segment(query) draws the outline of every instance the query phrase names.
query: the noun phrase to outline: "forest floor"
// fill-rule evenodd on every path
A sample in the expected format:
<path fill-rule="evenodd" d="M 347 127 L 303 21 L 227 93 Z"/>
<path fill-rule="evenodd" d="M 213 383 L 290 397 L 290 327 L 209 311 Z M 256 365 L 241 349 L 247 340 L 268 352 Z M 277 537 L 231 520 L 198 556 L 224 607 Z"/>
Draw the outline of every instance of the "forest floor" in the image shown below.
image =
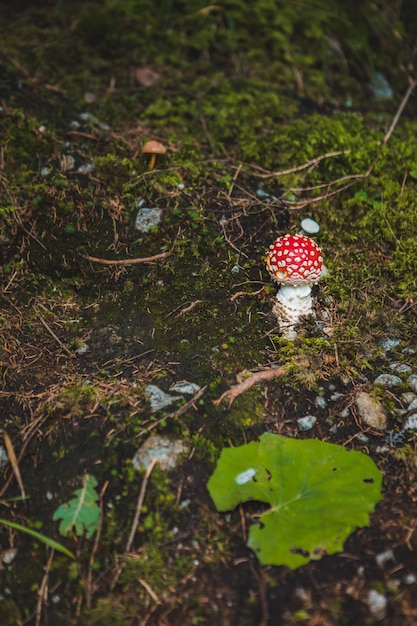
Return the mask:
<path fill-rule="evenodd" d="M 2 431 L 1 460 L 0 604 L 1 626 L 32 625 L 232 626 L 351 625 L 410 626 L 417 623 L 417 419 L 417 335 L 416 331 L 417 239 L 416 9 L 413 2 L 367 4 L 333 0 L 295 4 L 273 0 L 203 6 L 194 0 L 159 3 L 148 0 L 93 0 L 35 3 L 23 0 L 4 10 L 0 59 L 0 174 L 1 308 L 0 347 Z M 217 511 L 207 485 L 223 449 L 256 442 L 266 433 L 308 443 L 312 439 L 362 453 L 382 476 L 382 493 L 361 522 L 346 522 L 346 540 L 340 548 L 313 553 L 293 550 L 303 563 L 293 568 L 273 558 L 265 565 L 246 544 L 268 501 L 242 503 L 228 513 Z M 278 236 L 300 232 L 300 221 L 309 216 L 321 226 L 314 238 L 322 249 L 327 273 L 313 289 L 316 315 L 302 322 L 295 340 L 283 338 L 272 311 L 276 289 L 265 267 L 265 251 Z M 165 436 L 183 452 L 169 470 L 156 461 L 138 472 L 131 460 L 153 435 Z M 159 140 L 167 150 L 152 163 L 142 149 L 147 140 Z M 370 421 L 358 403 L 359 393 L 372 400 L 381 421 Z M 56 510 L 75 496 L 77 512 L 71 524 L 65 511 L 60 526 Z M 325 495 L 327 509 L 337 507 L 337 483 Z M 154 220 L 150 228 L 137 227 L 138 214 Z M 299 418 L 315 417 L 307 431 Z M 327 520 L 318 518 L 326 540 Z M 154 392 L 169 403 L 158 407 Z"/>

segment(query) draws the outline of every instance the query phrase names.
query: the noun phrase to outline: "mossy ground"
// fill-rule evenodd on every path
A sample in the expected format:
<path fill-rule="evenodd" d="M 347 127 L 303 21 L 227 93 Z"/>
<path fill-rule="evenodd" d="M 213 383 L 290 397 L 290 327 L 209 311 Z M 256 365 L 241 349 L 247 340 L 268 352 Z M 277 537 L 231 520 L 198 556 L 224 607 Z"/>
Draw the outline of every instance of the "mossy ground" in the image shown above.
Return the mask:
<path fill-rule="evenodd" d="M 354 389 L 382 371 L 406 348 L 415 349 L 417 134 L 415 95 L 410 98 L 389 138 L 387 132 L 414 74 L 416 9 L 413 1 L 400 3 L 321 0 L 317 3 L 260 2 L 202 6 L 192 0 L 158 3 L 142 0 L 29 3 L 23 0 L 6 9 L 2 18 L 1 187 L 0 191 L 2 308 L 0 333 L 3 429 L 11 436 L 29 501 L 8 500 L 19 494 L 9 465 L 4 469 L 3 515 L 58 538 L 52 512 L 78 487 L 84 471 L 94 474 L 103 488 L 102 530 L 96 545 L 81 538 L 66 541 L 76 553 L 76 564 L 57 554 L 45 575 L 45 547 L 3 528 L 1 550 L 17 547 L 17 558 L 1 572 L 1 612 L 3 624 L 94 624 L 374 624 L 366 602 L 367 592 L 375 587 L 389 598 L 387 615 L 379 623 L 392 626 L 415 623 L 417 586 L 403 581 L 414 572 L 416 439 L 411 433 L 404 447 L 377 454 L 382 434 L 370 431 L 368 445 L 356 439 L 362 426 L 342 411 L 351 405 Z M 311 435 L 367 451 L 385 473 L 385 495 L 369 528 L 358 531 L 348 540 L 343 557 L 330 557 L 291 573 L 283 568 L 261 568 L 243 543 L 251 515 L 237 510 L 229 519 L 214 512 L 205 486 L 222 446 L 250 441 L 266 430 L 303 438 L 294 419 L 313 410 L 321 420 Z M 302 217 L 312 216 L 322 225 L 318 238 L 329 272 L 315 292 L 330 332 L 324 335 L 314 322 L 307 324 L 295 343 L 281 339 L 270 312 L 274 290 L 264 270 L 264 251 L 277 235 L 297 231 Z M 129 461 L 151 431 L 183 436 L 190 447 L 189 456 L 172 475 L 153 470 L 133 550 L 123 554 L 142 480 Z M 167 390 L 172 382 L 185 379 L 208 387 L 199 402 L 183 414 L 180 407 L 153 414 L 143 390 L 151 382 Z M 240 396 L 230 408 L 212 403 L 247 370 L 285 364 L 289 375 Z M 139 200 L 164 210 L 162 224 L 145 235 L 133 229 Z M 152 172 L 140 151 L 145 139 L 163 140 L 168 149 Z M 110 265 L 89 261 L 86 256 L 117 260 L 163 254 L 163 258 L 146 264 Z M 399 394 L 382 392 L 393 432 L 401 427 L 393 409 L 402 406 Z M 376 567 L 374 555 L 390 548 L 394 551 L 393 571 Z M 328 399 L 332 388 L 341 394 L 338 403 L 320 409 L 314 404 L 318 395 Z M 374 92 L 378 72 L 393 88 L 385 99 Z M 389 336 L 401 339 L 400 347 L 387 355 L 380 343 Z M 115 564 L 126 559 L 118 584 L 112 586 Z M 406 362 L 416 370 L 417 356 L 409 351 Z M 144 68 L 152 84 L 143 84 Z"/>

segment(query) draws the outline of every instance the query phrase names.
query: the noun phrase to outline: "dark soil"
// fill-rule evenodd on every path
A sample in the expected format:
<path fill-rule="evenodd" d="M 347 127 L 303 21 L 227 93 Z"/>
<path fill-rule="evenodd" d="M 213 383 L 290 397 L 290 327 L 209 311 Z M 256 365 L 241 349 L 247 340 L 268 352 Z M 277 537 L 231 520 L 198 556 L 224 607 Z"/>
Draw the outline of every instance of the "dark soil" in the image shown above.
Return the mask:
<path fill-rule="evenodd" d="M 415 91 L 416 3 L 368 3 L 333 0 L 297 3 L 271 1 L 204 6 L 192 0 L 156 3 L 149 0 L 21 2 L 6 7 L 0 20 L 2 39 L 0 63 L 0 171 L 1 315 L 0 344 L 2 451 L 8 458 L 1 470 L 0 625 L 139 626 L 363 625 L 410 626 L 417 623 L 417 487 L 417 434 L 403 429 L 411 401 L 410 374 L 417 373 L 416 309 L 417 139 Z M 223 448 L 255 441 L 265 432 L 300 439 L 319 439 L 368 454 L 383 474 L 383 494 L 366 527 L 353 529 L 342 551 L 292 570 L 285 566 L 262 566 L 246 544 L 249 530 L 266 506 L 252 501 L 227 514 L 217 512 L 206 486 Z M 317 237 L 329 272 L 314 288 L 316 316 L 303 321 L 294 342 L 283 338 L 272 311 L 276 289 L 264 267 L 265 250 L 277 236 L 298 232 L 303 217 L 313 217 L 322 226 Z M 79 489 L 86 474 L 97 479 L 99 521 L 91 538 L 75 529 L 63 537 L 53 513 Z M 132 457 L 152 433 L 180 437 L 189 450 L 173 472 L 155 466 L 149 477 L 133 469 Z M 192 402 L 188 396 L 161 410 L 153 409 L 145 390 L 150 383 L 169 393 L 172 382 L 195 382 L 203 391 Z M 249 373 L 283 366 L 285 375 L 247 390 L 230 404 L 216 401 Z M 368 391 L 386 412 L 387 424 L 380 428 L 367 426 L 354 404 L 358 391 Z M 145 233 L 134 229 L 139 207 L 161 208 L 161 222 Z M 141 146 L 150 138 L 162 141 L 168 149 L 152 170 Z M 375 378 L 398 364 L 410 366 L 396 387 L 376 385 Z M 312 413 L 318 419 L 311 431 L 300 430 L 296 419 Z M 52 539 L 74 553 L 74 560 L 53 547 Z M 127 542 L 140 512 L 132 544 Z M 24 531 L 41 532 L 41 540 Z"/>

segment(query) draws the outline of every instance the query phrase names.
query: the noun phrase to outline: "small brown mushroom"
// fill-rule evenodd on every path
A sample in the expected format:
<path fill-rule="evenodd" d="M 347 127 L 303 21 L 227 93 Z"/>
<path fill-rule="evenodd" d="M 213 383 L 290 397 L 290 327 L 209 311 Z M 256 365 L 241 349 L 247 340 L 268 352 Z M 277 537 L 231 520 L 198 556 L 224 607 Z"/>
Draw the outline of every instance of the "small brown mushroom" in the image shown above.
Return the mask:
<path fill-rule="evenodd" d="M 146 142 L 142 148 L 142 154 L 149 154 L 151 155 L 149 163 L 149 170 L 153 169 L 155 165 L 157 155 L 161 155 L 166 153 L 166 147 L 161 143 L 155 140 L 151 140 Z"/>

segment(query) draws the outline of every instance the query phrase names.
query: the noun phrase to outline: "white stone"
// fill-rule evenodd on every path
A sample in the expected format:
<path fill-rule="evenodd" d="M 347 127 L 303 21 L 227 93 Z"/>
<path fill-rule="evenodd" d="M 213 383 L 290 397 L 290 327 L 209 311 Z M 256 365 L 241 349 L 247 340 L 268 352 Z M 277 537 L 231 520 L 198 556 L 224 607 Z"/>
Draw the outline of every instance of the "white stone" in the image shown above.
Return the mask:
<path fill-rule="evenodd" d="M 382 620 L 386 616 L 387 602 L 386 597 L 374 589 L 371 589 L 368 594 L 367 603 L 370 611 L 373 617 L 377 620 Z"/>
<path fill-rule="evenodd" d="M 325 398 L 321 396 L 318 396 L 315 401 L 315 403 L 316 407 L 324 409 L 327 405 L 327 402 Z"/>
<path fill-rule="evenodd" d="M 399 386 L 403 383 L 402 382 L 401 378 L 395 375 L 389 374 L 381 374 L 375 379 L 374 383 L 383 385 L 389 388 Z"/>
<path fill-rule="evenodd" d="M 335 392 L 330 396 L 330 400 L 335 401 L 336 401 L 342 398 L 343 396 L 343 394 L 339 392 Z"/>
<path fill-rule="evenodd" d="M 78 173 L 86 175 L 92 173 L 95 169 L 96 167 L 94 163 L 87 163 L 79 166 L 76 171 Z"/>
<path fill-rule="evenodd" d="M 138 470 L 147 469 L 154 460 L 156 459 L 161 469 L 165 471 L 171 470 L 175 468 L 181 455 L 187 452 L 188 448 L 182 439 L 163 435 L 156 435 L 148 438 L 134 456 L 132 460 L 133 467 Z"/>
<path fill-rule="evenodd" d="M 407 380 L 408 385 L 409 385 L 413 392 L 417 393 L 417 375 L 413 374 L 408 377 Z"/>
<path fill-rule="evenodd" d="M 186 394 L 190 395 L 194 395 L 196 393 L 200 390 L 200 386 L 198 384 L 185 381 L 179 381 L 171 385 L 170 390 L 176 393 Z"/>
<path fill-rule="evenodd" d="M 403 392 L 405 393 L 401 394 L 401 401 L 405 404 L 410 404 L 413 400 L 417 398 L 416 394 L 415 394 L 412 392 Z"/>
<path fill-rule="evenodd" d="M 389 549 L 376 555 L 375 559 L 379 567 L 382 569 L 389 563 L 396 563 L 395 559 L 394 554 L 392 549 Z"/>
<path fill-rule="evenodd" d="M 417 430 L 417 413 L 412 413 L 407 419 L 404 425 L 402 430 Z"/>
<path fill-rule="evenodd" d="M 398 374 L 403 374 L 408 373 L 412 371 L 412 369 L 408 364 L 395 362 L 390 365 L 390 369 Z"/>
<path fill-rule="evenodd" d="M 6 449 L 1 443 L 0 446 L 0 471 L 6 465 L 9 459 L 8 456 Z"/>
<path fill-rule="evenodd" d="M 158 208 L 146 208 L 144 207 L 139 209 L 136 216 L 135 225 L 135 229 L 141 232 L 145 233 L 149 232 L 150 228 L 158 226 L 162 218 L 162 209 Z"/>
<path fill-rule="evenodd" d="M 308 415 L 301 418 L 297 419 L 298 428 L 301 430 L 307 431 L 312 429 L 317 421 L 316 417 L 312 415 Z"/>
<path fill-rule="evenodd" d="M 13 548 L 11 548 L 2 552 L 1 560 L 7 565 L 11 563 L 15 558 L 17 554 L 17 549 Z"/>
<path fill-rule="evenodd" d="M 310 218 L 304 218 L 301 222 L 301 228 L 303 232 L 303 234 L 309 235 L 313 235 L 318 233 L 320 229 L 320 225 L 314 220 Z"/>
<path fill-rule="evenodd" d="M 355 398 L 355 404 L 361 419 L 366 425 L 378 430 L 385 430 L 387 425 L 387 418 L 385 410 L 379 402 L 370 396 L 370 394 L 364 391 L 360 391 Z"/>
<path fill-rule="evenodd" d="M 405 584 L 410 585 L 415 583 L 416 582 L 416 578 L 415 575 L 410 573 L 411 574 L 406 574 L 403 579 Z"/>
<path fill-rule="evenodd" d="M 387 351 L 389 351 L 396 347 L 401 343 L 401 339 L 395 338 L 386 338 L 385 340 L 381 341 L 380 345 Z"/>
<path fill-rule="evenodd" d="M 90 113 L 86 112 L 79 114 L 79 118 L 83 121 L 102 130 L 106 130 L 106 131 L 110 130 L 110 126 L 106 123 L 105 122 L 101 122 L 97 117 Z"/>
<path fill-rule="evenodd" d="M 149 383 L 145 390 L 145 394 L 149 401 L 151 405 L 152 410 L 157 411 L 165 408 L 175 402 L 182 399 L 180 396 L 174 396 L 167 394 L 157 386 Z"/>

